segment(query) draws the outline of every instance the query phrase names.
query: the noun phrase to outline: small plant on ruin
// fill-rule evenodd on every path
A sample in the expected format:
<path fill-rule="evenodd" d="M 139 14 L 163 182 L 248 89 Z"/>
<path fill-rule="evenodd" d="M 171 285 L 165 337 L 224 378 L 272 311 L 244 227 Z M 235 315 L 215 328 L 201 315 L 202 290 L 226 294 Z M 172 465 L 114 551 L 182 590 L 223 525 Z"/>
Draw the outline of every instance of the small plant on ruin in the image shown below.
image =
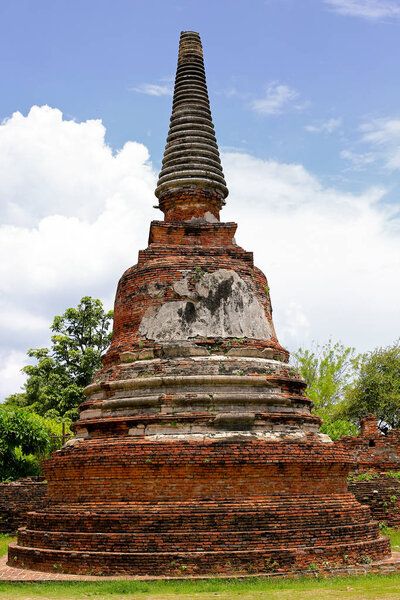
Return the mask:
<path fill-rule="evenodd" d="M 322 566 L 327 569 L 331 567 L 331 565 L 330 561 L 323 561 Z"/>
<path fill-rule="evenodd" d="M 271 559 L 266 561 L 265 560 L 264 567 L 265 571 L 269 571 L 274 570 L 277 568 L 278 564 L 276 560 Z"/>
<path fill-rule="evenodd" d="M 350 475 L 348 479 L 349 482 L 357 482 L 370 481 L 379 477 L 379 474 L 372 471 L 368 471 L 368 472 L 359 473 L 359 474 Z"/>
<path fill-rule="evenodd" d="M 361 560 L 363 562 L 361 563 L 367 564 L 371 564 L 372 562 L 372 558 L 368 555 L 364 555 Z"/>
<path fill-rule="evenodd" d="M 193 270 L 195 274 L 193 278 L 195 281 L 199 281 L 200 280 L 204 277 L 205 273 L 205 272 L 201 267 L 197 266 L 196 265 L 193 269 Z"/>

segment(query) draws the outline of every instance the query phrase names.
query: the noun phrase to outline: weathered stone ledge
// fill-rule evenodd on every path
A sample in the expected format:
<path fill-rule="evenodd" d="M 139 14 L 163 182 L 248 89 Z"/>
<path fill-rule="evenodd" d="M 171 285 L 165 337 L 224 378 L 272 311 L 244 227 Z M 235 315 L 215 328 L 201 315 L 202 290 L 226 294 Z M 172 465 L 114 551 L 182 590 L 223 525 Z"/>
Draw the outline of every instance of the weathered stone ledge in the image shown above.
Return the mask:
<path fill-rule="evenodd" d="M 136 388 L 166 386 L 182 386 L 186 384 L 211 385 L 217 385 L 225 384 L 243 386 L 266 387 L 272 387 L 273 383 L 270 377 L 259 375 L 250 376 L 242 375 L 198 375 L 192 376 L 175 376 L 147 377 L 123 380 L 103 382 L 91 384 L 84 389 L 84 394 L 87 396 L 96 392 L 104 390 L 112 390 Z"/>

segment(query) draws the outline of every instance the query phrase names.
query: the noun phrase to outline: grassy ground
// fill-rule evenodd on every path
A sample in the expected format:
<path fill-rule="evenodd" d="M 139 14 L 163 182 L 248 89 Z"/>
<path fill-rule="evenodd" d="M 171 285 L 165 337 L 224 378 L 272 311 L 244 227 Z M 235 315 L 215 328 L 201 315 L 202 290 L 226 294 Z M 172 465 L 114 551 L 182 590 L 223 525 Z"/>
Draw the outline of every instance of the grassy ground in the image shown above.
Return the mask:
<path fill-rule="evenodd" d="M 314 579 L 306 578 L 286 580 L 269 580 L 261 578 L 222 580 L 209 579 L 201 581 L 165 581 L 143 582 L 126 581 L 110 582 L 73 582 L 17 583 L 0 582 L 0 600 L 76 600 L 80 599 L 101 600 L 315 600 L 400 600 L 400 575 L 369 575 L 360 577 L 346 577 L 323 579 Z M 392 544 L 400 549 L 400 530 L 386 529 L 383 533 L 391 536 Z M 7 536 L 0 536 L 0 555 L 6 552 L 8 543 L 14 539 Z"/>
<path fill-rule="evenodd" d="M 400 600 L 400 575 L 390 575 L 388 576 L 372 576 L 337 578 L 322 580 L 317 579 L 283 580 L 269 581 L 262 578 L 242 580 L 217 580 L 169 582 L 165 581 L 149 582 L 101 582 L 95 583 L 77 582 L 29 584 L 25 583 L 0 583 L 0 600 L 75 600 L 81 599 L 102 600 L 313 600 Z"/>
<path fill-rule="evenodd" d="M 390 537 L 392 550 L 398 552 L 400 551 L 400 529 L 394 528 L 385 528 L 381 530 L 382 534 Z"/>
<path fill-rule="evenodd" d="M 16 538 L 7 535 L 1 534 L 0 535 L 0 556 L 2 556 L 6 553 L 8 548 L 8 544 L 14 541 L 15 541 Z"/>

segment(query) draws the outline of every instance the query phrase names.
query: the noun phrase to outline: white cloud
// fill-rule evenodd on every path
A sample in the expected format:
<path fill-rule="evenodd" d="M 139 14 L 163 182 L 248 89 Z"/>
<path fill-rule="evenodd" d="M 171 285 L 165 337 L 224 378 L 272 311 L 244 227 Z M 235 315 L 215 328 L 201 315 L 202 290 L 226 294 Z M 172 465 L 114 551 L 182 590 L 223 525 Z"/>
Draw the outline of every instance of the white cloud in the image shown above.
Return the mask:
<path fill-rule="evenodd" d="M 385 119 L 377 119 L 362 125 L 361 130 L 363 133 L 362 141 L 372 144 L 381 152 L 381 156 L 385 161 L 387 167 L 391 169 L 400 169 L 400 119 L 387 118 Z"/>
<path fill-rule="evenodd" d="M 144 94 L 154 96 L 172 96 L 173 90 L 172 85 L 160 84 L 153 84 L 143 83 L 135 87 L 131 88 L 131 91 L 133 91 Z"/>
<path fill-rule="evenodd" d="M 292 343 L 295 341 L 308 338 L 310 334 L 310 323 L 304 311 L 302 304 L 292 299 L 291 301 L 287 302 L 281 316 L 281 326 L 279 330 L 279 334 L 282 340 L 286 340 Z"/>
<path fill-rule="evenodd" d="M 275 82 L 271 82 L 266 89 L 265 97 L 260 99 L 254 100 L 251 105 L 252 109 L 262 115 L 274 115 L 279 114 L 291 108 L 300 109 L 304 107 L 293 103 L 299 96 L 298 92 L 286 85 Z"/>
<path fill-rule="evenodd" d="M 358 153 L 348 150 L 343 150 L 340 152 L 340 156 L 342 159 L 350 161 L 354 170 L 363 170 L 369 165 L 373 163 L 378 159 L 375 153 Z"/>
<path fill-rule="evenodd" d="M 331 133 L 340 127 L 342 123 L 342 119 L 340 118 L 332 118 L 324 122 L 322 122 L 316 125 L 308 125 L 304 128 L 308 131 L 314 133 L 326 133 L 330 134 Z"/>
<path fill-rule="evenodd" d="M 28 348 L 47 345 L 49 335 L 48 328 L 54 315 L 60 314 L 69 306 L 75 305 L 86 294 L 110 300 L 121 272 L 136 260 L 138 246 L 146 247 L 148 234 L 142 223 L 159 216 L 152 209 L 156 177 L 148 160 L 148 151 L 143 145 L 128 141 L 116 155 L 104 141 L 105 129 L 100 121 L 77 123 L 63 119 L 59 110 L 44 106 L 32 108 L 27 116 L 16 113 L 0 126 L 0 198 L 2 225 L 0 229 L 0 302 L 2 337 L 0 353 L 12 350 L 24 353 Z"/>
<path fill-rule="evenodd" d="M 14 306 L 6 305 L 0 312 L 0 328 L 3 332 L 9 328 L 11 324 L 13 331 L 39 331 L 49 326 L 47 319 L 37 315 L 33 315 L 27 310 L 16 308 Z"/>
<path fill-rule="evenodd" d="M 26 355 L 22 352 L 12 350 L 7 352 L 0 352 L 1 367 L 0 368 L 0 400 L 13 393 L 19 392 L 21 387 L 25 380 L 25 375 L 21 372 L 21 368 L 27 364 Z"/>
<path fill-rule="evenodd" d="M 133 142 L 127 143 L 121 151 L 114 155 L 111 149 L 104 141 L 105 129 L 100 120 L 89 120 L 83 123 L 77 123 L 72 120 L 63 120 L 61 111 L 47 106 L 33 106 L 26 117 L 18 112 L 0 125 L 0 221 L 8 224 L 34 226 L 42 218 L 50 214 L 58 214 L 68 217 L 75 217 L 90 222 L 104 212 L 108 198 L 114 193 L 132 185 L 139 174 L 142 182 L 143 167 L 148 159 L 148 152 L 145 147 Z"/>
<path fill-rule="evenodd" d="M 293 349 L 314 339 L 325 341 L 330 336 L 363 350 L 390 343 L 397 337 L 399 328 L 400 282 L 400 222 L 399 207 L 383 203 L 385 189 L 371 188 L 360 194 L 347 193 L 333 188 L 326 187 L 300 165 L 263 161 L 247 154 L 229 153 L 222 156 L 226 178 L 231 191 L 223 216 L 224 220 L 233 220 L 239 223 L 237 239 L 241 246 L 254 251 L 255 263 L 268 275 L 278 339 Z"/>
<path fill-rule="evenodd" d="M 24 364 L 26 349 L 47 345 L 52 317 L 77 304 L 82 295 L 100 297 L 111 307 L 118 279 L 125 269 L 136 262 L 138 249 L 146 247 L 150 220 L 162 216 L 152 210 L 156 180 L 144 146 L 129 141 L 116 155 L 104 142 L 104 128 L 100 121 L 73 122 L 63 120 L 60 111 L 46 107 L 34 107 L 26 118 L 18 113 L 0 127 L 0 157 L 8 157 L 0 172 L 0 204 L 8 204 L 3 213 L 4 224 L 0 229 L 0 304 L 2 333 L 0 391 L 4 395 L 17 391 L 22 379 L 19 370 Z M 357 195 L 326 187 L 300 165 L 264 161 L 240 152 L 228 152 L 222 156 L 230 193 L 222 219 L 239 221 L 238 242 L 248 250 L 255 250 L 255 263 L 265 271 L 270 284 L 278 338 L 293 349 L 315 338 L 323 342 L 331 335 L 362 350 L 388 343 L 397 335 L 400 298 L 399 269 L 400 265 L 399 220 L 393 209 L 382 203 L 384 189 L 374 188 Z"/>
<path fill-rule="evenodd" d="M 324 0 L 325 4 L 329 5 L 332 10 L 337 13 L 346 16 L 351 16 L 364 18 L 370 20 L 378 20 L 386 18 L 395 18 L 400 16 L 400 4 L 397 2 L 385 0 Z"/>

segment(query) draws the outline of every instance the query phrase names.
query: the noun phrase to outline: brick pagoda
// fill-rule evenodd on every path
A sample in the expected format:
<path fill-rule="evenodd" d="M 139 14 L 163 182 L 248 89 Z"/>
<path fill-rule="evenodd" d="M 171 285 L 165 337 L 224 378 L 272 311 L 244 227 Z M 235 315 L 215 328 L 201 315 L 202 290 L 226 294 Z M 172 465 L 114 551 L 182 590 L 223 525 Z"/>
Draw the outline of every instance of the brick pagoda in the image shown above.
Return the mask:
<path fill-rule="evenodd" d="M 220 211 L 228 194 L 211 117 L 199 34 L 185 31 L 181 35 L 170 128 L 156 194 L 165 220 L 151 222 L 148 249 L 139 252 L 138 264 L 128 269 L 120 280 L 116 294 L 113 339 L 100 370 L 85 391 L 86 400 L 80 407 L 80 419 L 73 425 L 76 436 L 44 463 L 51 507 L 30 513 L 27 527 L 19 530 L 17 544 L 10 547 L 8 564 L 37 570 L 75 573 L 174 576 L 207 574 L 284 573 L 304 571 L 315 565 L 336 566 L 376 560 L 390 555 L 389 538 L 380 537 L 377 523 L 371 520 L 369 508 L 360 505 L 348 491 L 346 480 L 353 459 L 319 430 L 321 420 L 311 413 L 312 403 L 305 394 L 305 384 L 288 364 L 288 352 L 279 343 L 274 329 L 268 283 L 263 273 L 253 265 L 253 255 L 235 243 L 236 223 L 220 223 Z"/>

